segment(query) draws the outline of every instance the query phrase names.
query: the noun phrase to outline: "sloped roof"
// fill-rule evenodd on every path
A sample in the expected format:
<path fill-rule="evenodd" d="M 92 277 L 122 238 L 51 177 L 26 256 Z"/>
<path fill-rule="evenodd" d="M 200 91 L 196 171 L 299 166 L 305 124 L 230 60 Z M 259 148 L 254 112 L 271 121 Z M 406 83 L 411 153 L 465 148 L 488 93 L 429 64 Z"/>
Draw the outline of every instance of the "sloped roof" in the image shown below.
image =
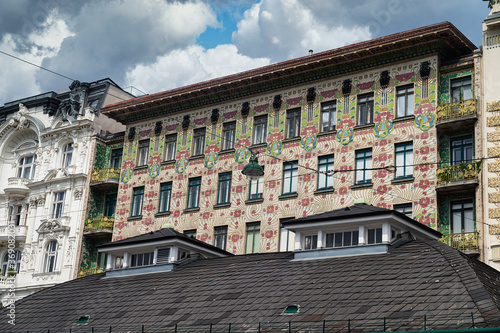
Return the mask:
<path fill-rule="evenodd" d="M 259 321 L 262 328 L 278 325 L 283 328 L 292 321 L 296 328 L 301 325 L 323 325 L 344 328 L 348 325 L 367 331 L 381 331 L 385 317 L 387 330 L 422 330 L 425 316 L 426 329 L 471 328 L 473 318 L 475 327 L 500 326 L 500 272 L 437 241 L 425 240 L 405 243 L 386 254 L 332 258 L 317 260 L 293 260 L 293 252 L 235 256 L 212 259 L 202 259 L 176 268 L 172 271 L 116 278 L 105 278 L 103 273 L 67 282 L 31 295 L 17 302 L 15 307 L 16 327 L 9 326 L 5 320 L 0 322 L 0 331 L 25 331 L 39 329 L 58 331 L 82 328 L 74 323 L 82 316 L 89 315 L 88 332 L 90 327 L 113 327 L 113 331 L 133 330 L 138 332 L 143 324 L 148 331 L 167 332 L 166 326 L 178 324 L 178 332 L 194 332 L 193 325 L 213 325 L 214 331 L 222 332 L 231 323 L 233 331 L 242 331 L 258 327 Z M 299 312 L 292 315 L 282 314 L 288 305 L 298 305 Z"/>

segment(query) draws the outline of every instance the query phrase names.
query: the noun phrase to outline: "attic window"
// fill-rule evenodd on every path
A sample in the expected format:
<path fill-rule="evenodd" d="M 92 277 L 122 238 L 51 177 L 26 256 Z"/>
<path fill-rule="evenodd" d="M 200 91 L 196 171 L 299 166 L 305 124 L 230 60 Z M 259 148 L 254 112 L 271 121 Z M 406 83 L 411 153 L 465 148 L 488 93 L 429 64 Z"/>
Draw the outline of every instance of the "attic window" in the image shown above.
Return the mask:
<path fill-rule="evenodd" d="M 295 304 L 294 304 L 287 306 L 283 312 L 283 314 L 289 314 L 287 315 L 294 314 L 295 314 L 299 312 L 299 305 Z"/>
<path fill-rule="evenodd" d="M 88 324 L 89 316 L 87 315 L 83 316 L 82 315 L 76 323 L 77 324 Z"/>

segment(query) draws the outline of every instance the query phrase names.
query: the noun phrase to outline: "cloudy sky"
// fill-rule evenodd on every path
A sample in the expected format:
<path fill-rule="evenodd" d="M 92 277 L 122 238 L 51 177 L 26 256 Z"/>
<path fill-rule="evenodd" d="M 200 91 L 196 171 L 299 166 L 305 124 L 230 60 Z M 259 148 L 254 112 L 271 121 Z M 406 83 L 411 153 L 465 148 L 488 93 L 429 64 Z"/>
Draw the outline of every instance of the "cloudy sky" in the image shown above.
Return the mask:
<path fill-rule="evenodd" d="M 318 52 L 430 24 L 449 21 L 456 26 L 477 46 L 481 45 L 481 23 L 488 14 L 487 2 L 475 0 L 259 0 L 56 0 L 0 0 L 0 104 L 44 92 L 66 90 L 71 83 L 69 79 L 38 69 L 4 54 L 9 54 L 49 69 L 70 78 L 89 82 L 109 77 L 124 88 L 132 86 L 146 93 L 152 93 L 206 80 L 306 55 L 309 49 Z"/>

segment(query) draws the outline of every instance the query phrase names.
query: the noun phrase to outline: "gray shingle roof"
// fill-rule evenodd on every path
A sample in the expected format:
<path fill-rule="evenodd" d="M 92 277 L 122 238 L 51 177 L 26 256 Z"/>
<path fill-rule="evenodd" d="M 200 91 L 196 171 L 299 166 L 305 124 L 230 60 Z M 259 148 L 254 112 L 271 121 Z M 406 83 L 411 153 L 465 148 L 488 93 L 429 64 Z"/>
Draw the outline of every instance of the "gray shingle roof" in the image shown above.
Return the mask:
<path fill-rule="evenodd" d="M 173 271 L 116 278 L 105 278 L 103 273 L 67 282 L 31 295 L 16 303 L 16 327 L 11 327 L 5 320 L 0 323 L 0 331 L 25 331 L 39 329 L 55 331 L 62 330 L 77 332 L 79 327 L 74 323 L 83 315 L 90 315 L 88 327 L 109 326 L 116 328 L 126 326 L 138 328 L 142 325 L 179 325 L 179 332 L 195 331 L 191 329 L 180 330 L 187 325 L 213 325 L 225 328 L 231 323 L 234 331 L 243 331 L 241 324 L 269 326 L 271 321 L 284 328 L 291 321 L 296 325 L 301 321 L 315 321 L 308 327 L 325 324 L 329 327 L 343 327 L 359 325 L 365 330 L 381 330 L 384 316 L 389 330 L 414 330 L 423 328 L 425 314 L 428 329 L 472 327 L 470 313 L 474 313 L 475 326 L 500 326 L 500 273 L 486 265 L 436 241 L 412 241 L 393 249 L 387 254 L 332 258 L 317 260 L 293 260 L 293 252 L 235 256 L 212 259 L 204 259 L 176 267 Z M 284 308 L 292 304 L 299 305 L 299 314 L 283 315 Z"/>

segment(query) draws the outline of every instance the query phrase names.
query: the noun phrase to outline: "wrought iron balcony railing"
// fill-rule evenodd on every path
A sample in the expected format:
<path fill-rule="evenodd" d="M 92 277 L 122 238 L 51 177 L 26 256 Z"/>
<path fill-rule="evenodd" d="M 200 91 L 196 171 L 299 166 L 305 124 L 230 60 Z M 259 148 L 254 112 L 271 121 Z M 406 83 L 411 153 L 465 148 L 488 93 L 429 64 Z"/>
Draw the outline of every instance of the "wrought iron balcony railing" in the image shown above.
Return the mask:
<path fill-rule="evenodd" d="M 90 269 L 80 269 L 78 272 L 78 278 L 84 277 L 95 274 L 104 272 L 106 270 L 99 268 L 92 268 Z"/>
<path fill-rule="evenodd" d="M 476 162 L 468 163 L 463 162 L 459 164 L 455 165 L 447 166 L 439 166 L 436 175 L 438 184 L 442 184 L 450 182 L 454 182 L 466 180 L 477 179 L 481 168 L 481 160 Z"/>
<path fill-rule="evenodd" d="M 463 101 L 455 102 L 439 105 L 436 110 L 437 118 L 438 121 L 448 119 L 467 116 L 477 114 L 477 100 L 473 99 Z"/>
<path fill-rule="evenodd" d="M 120 173 L 120 169 L 115 169 L 112 168 L 108 169 L 104 169 L 94 170 L 92 173 L 91 182 L 113 181 L 119 181 Z"/>
<path fill-rule="evenodd" d="M 458 233 L 450 234 L 443 235 L 440 241 L 456 249 L 461 251 L 470 250 L 478 250 L 478 234 L 476 231 L 472 232 L 467 232 L 469 233 L 463 231 L 462 233 Z"/>
<path fill-rule="evenodd" d="M 101 217 L 96 217 L 87 219 L 85 223 L 85 226 L 84 231 L 88 231 L 104 229 L 111 229 L 112 231 L 114 224 L 114 217 L 109 217 L 99 216 Z"/>

